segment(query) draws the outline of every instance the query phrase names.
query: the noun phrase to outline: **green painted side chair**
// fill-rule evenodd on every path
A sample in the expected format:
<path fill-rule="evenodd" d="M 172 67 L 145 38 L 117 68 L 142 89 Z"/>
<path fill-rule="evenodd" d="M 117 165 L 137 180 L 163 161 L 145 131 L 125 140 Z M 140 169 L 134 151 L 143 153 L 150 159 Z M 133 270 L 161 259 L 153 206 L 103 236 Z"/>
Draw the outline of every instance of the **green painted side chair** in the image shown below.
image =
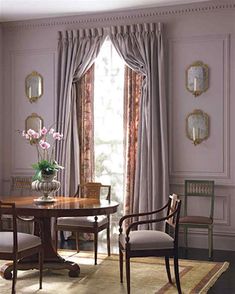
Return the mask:
<path fill-rule="evenodd" d="M 184 230 L 184 240 L 185 246 L 187 249 L 188 228 L 203 228 L 208 230 L 208 239 L 209 259 L 211 259 L 213 254 L 213 225 L 214 203 L 214 181 L 200 180 L 185 180 L 185 185 L 184 190 L 185 188 L 184 199 L 184 216 L 179 219 L 179 224 Z M 210 205 L 209 209 L 208 216 L 194 215 L 189 215 L 188 212 L 189 201 L 193 197 L 205 197 L 209 198 Z M 201 203 L 204 205 L 204 202 Z"/>

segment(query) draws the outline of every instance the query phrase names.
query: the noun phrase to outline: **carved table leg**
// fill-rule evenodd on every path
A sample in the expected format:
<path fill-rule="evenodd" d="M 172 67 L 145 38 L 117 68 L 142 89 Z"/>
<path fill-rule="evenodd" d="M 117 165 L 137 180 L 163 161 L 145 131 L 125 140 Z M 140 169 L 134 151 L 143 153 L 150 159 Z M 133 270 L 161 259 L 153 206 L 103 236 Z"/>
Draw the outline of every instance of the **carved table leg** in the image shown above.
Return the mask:
<path fill-rule="evenodd" d="M 0 272 L 0 274 L 3 278 L 8 280 L 12 279 L 12 273 L 13 267 L 13 263 L 9 263 L 11 262 L 5 264 L 1 267 Z"/>

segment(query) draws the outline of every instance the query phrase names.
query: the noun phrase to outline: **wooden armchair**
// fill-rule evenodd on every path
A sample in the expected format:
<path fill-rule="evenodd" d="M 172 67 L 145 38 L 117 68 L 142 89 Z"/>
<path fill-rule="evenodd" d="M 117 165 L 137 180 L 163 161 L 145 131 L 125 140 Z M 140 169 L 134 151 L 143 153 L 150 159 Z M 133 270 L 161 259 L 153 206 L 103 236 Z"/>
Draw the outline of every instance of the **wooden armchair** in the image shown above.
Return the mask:
<path fill-rule="evenodd" d="M 120 280 L 123 284 L 123 253 L 125 253 L 126 269 L 127 293 L 130 294 L 130 258 L 137 257 L 160 256 L 165 256 L 165 262 L 168 279 L 171 284 L 172 282 L 169 261 L 169 257 L 174 257 L 174 267 L 176 283 L 179 294 L 181 293 L 181 289 L 180 282 L 178 264 L 178 224 L 180 212 L 181 200 L 178 199 L 177 195 L 173 194 L 169 199 L 167 204 L 161 208 L 155 211 L 143 213 L 126 215 L 121 218 L 119 222 L 119 252 L 120 274 Z M 139 225 L 156 223 L 165 222 L 165 231 L 151 230 L 136 230 Z M 151 216 L 150 220 L 132 221 L 133 217 L 145 217 Z M 131 223 L 127 228 L 126 232 L 123 234 L 124 225 L 124 221 L 131 218 Z M 157 215 L 162 212 L 166 211 L 164 218 Z"/>
<path fill-rule="evenodd" d="M 32 177 L 30 176 L 12 176 L 11 178 L 11 182 L 9 194 L 11 196 L 15 196 L 32 195 L 32 191 L 31 187 Z M 32 233 L 33 231 L 33 227 L 34 223 L 32 222 L 28 222 L 22 221 L 18 218 L 18 231 L 26 233 Z M 6 215 L 2 216 L 3 227 L 7 229 L 9 229 L 12 222 L 11 218 L 9 215 Z M 27 217 L 23 217 L 24 219 Z"/>
<path fill-rule="evenodd" d="M 214 202 L 214 181 L 198 180 L 185 180 L 184 208 L 184 215 L 179 219 L 179 224 L 184 230 L 184 236 L 185 246 L 187 249 L 187 238 L 188 228 L 202 228 L 208 230 L 208 238 L 209 258 L 212 259 L 213 249 L 213 224 Z M 193 197 L 206 198 L 209 200 L 209 211 L 207 216 L 203 216 L 199 214 L 195 215 L 190 215 L 188 212 L 188 208 L 189 202 Z"/>
<path fill-rule="evenodd" d="M 32 181 L 32 177 L 30 176 L 13 176 L 12 175 L 11 180 L 10 194 L 15 193 L 13 194 L 17 194 L 21 196 L 25 195 L 26 192 L 29 195 L 33 194 L 32 193 L 31 185 Z"/>
<path fill-rule="evenodd" d="M 40 273 L 39 280 L 39 288 L 42 289 L 42 282 L 43 260 L 43 245 L 40 237 L 34 235 L 23 233 L 19 233 L 17 230 L 17 219 L 24 221 L 33 221 L 28 219 L 26 220 L 16 214 L 15 203 L 8 203 L 0 201 L 0 224 L 2 217 L 1 211 L 2 207 L 7 208 L 9 216 L 11 214 L 12 224 L 12 231 L 0 231 L 0 259 L 5 260 L 13 260 L 13 269 L 12 290 L 12 294 L 16 293 L 15 289 L 17 277 L 17 264 L 19 260 L 28 256 L 39 253 L 39 269 Z"/>
<path fill-rule="evenodd" d="M 76 243 L 78 253 L 79 251 L 79 233 L 90 233 L 94 234 L 94 252 L 95 266 L 97 263 L 97 258 L 98 236 L 99 232 L 105 229 L 107 230 L 107 246 L 108 256 L 110 256 L 110 215 L 102 215 L 100 216 L 87 216 L 81 217 L 83 216 L 73 217 L 59 217 L 56 221 L 55 228 L 56 232 L 59 231 L 67 231 L 76 232 Z M 100 183 L 96 183 L 92 183 L 80 184 L 78 187 L 77 191 L 74 196 L 75 197 L 100 199 L 101 192 L 102 188 L 107 190 L 106 199 L 110 201 L 111 199 L 111 185 L 103 185 Z M 57 238 L 58 238 L 56 233 L 56 249 L 58 244 Z"/>

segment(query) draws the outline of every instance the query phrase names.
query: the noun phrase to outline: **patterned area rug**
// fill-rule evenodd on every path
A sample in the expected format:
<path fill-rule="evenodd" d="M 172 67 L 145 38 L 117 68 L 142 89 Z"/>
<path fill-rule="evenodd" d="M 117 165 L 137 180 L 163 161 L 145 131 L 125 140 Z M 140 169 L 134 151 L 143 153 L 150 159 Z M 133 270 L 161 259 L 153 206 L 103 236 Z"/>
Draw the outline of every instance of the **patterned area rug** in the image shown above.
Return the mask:
<path fill-rule="evenodd" d="M 67 270 L 45 270 L 43 278 L 43 290 L 38 290 L 38 270 L 24 271 L 19 271 L 16 287 L 16 292 L 23 294 L 34 294 L 32 293 L 45 294 L 55 293 L 62 294 L 102 294 L 122 294 L 126 293 L 126 287 L 125 278 L 123 285 L 119 281 L 119 270 L 118 257 L 116 254 L 109 257 L 103 254 L 98 254 L 99 259 L 97 267 L 93 265 L 93 254 L 86 252 L 75 253 L 71 251 L 64 250 L 59 253 L 66 259 L 76 262 L 80 265 L 81 271 L 79 278 L 69 278 Z M 134 294 L 176 294 L 177 292 L 175 284 L 172 285 L 168 283 L 167 276 L 165 270 L 164 258 L 138 258 L 132 259 L 131 266 L 131 292 Z M 180 275 L 182 291 L 184 294 L 193 293 L 197 294 L 202 293 L 207 293 L 208 289 L 213 285 L 220 276 L 230 265 L 226 262 L 222 263 L 185 260 L 179 260 L 180 270 Z M 11 282 L 0 278 L 0 294 L 6 294 L 11 293 Z M 172 278 L 174 276 L 173 265 L 171 265 Z M 1 261 L 0 266 L 5 263 Z"/>

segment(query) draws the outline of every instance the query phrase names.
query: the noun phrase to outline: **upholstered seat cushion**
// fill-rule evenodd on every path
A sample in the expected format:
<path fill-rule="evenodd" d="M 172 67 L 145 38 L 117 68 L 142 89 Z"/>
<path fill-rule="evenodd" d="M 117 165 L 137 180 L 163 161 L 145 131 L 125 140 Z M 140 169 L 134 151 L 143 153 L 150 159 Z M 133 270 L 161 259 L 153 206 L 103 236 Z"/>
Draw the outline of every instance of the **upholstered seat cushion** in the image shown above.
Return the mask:
<path fill-rule="evenodd" d="M 95 218 L 94 216 L 90 216 L 86 217 L 86 216 L 84 217 L 59 217 L 57 220 L 57 225 L 72 226 L 93 227 L 95 222 Z M 100 217 L 99 215 L 97 220 L 98 226 L 100 226 L 107 223 L 108 221 L 108 220 L 107 216 L 101 215 Z"/>
<path fill-rule="evenodd" d="M 37 236 L 29 234 L 23 233 L 18 233 L 18 252 L 35 247 L 41 244 L 41 238 Z M 0 252 L 7 253 L 12 253 L 13 251 L 13 232 L 0 232 Z"/>
<path fill-rule="evenodd" d="M 211 218 L 202 216 L 184 216 L 186 217 L 181 217 L 179 221 L 180 224 L 204 224 L 208 225 L 213 223 L 213 220 Z"/>
<path fill-rule="evenodd" d="M 131 251 L 132 250 L 145 250 L 164 249 L 170 249 L 174 247 L 174 239 L 170 236 L 164 232 L 160 231 L 150 230 L 137 230 L 139 231 L 134 231 L 130 232 L 129 236 L 130 238 L 129 242 Z M 125 248 L 125 242 L 126 244 L 125 237 L 126 235 L 122 234 L 119 236 L 119 240 L 124 248 Z"/>

